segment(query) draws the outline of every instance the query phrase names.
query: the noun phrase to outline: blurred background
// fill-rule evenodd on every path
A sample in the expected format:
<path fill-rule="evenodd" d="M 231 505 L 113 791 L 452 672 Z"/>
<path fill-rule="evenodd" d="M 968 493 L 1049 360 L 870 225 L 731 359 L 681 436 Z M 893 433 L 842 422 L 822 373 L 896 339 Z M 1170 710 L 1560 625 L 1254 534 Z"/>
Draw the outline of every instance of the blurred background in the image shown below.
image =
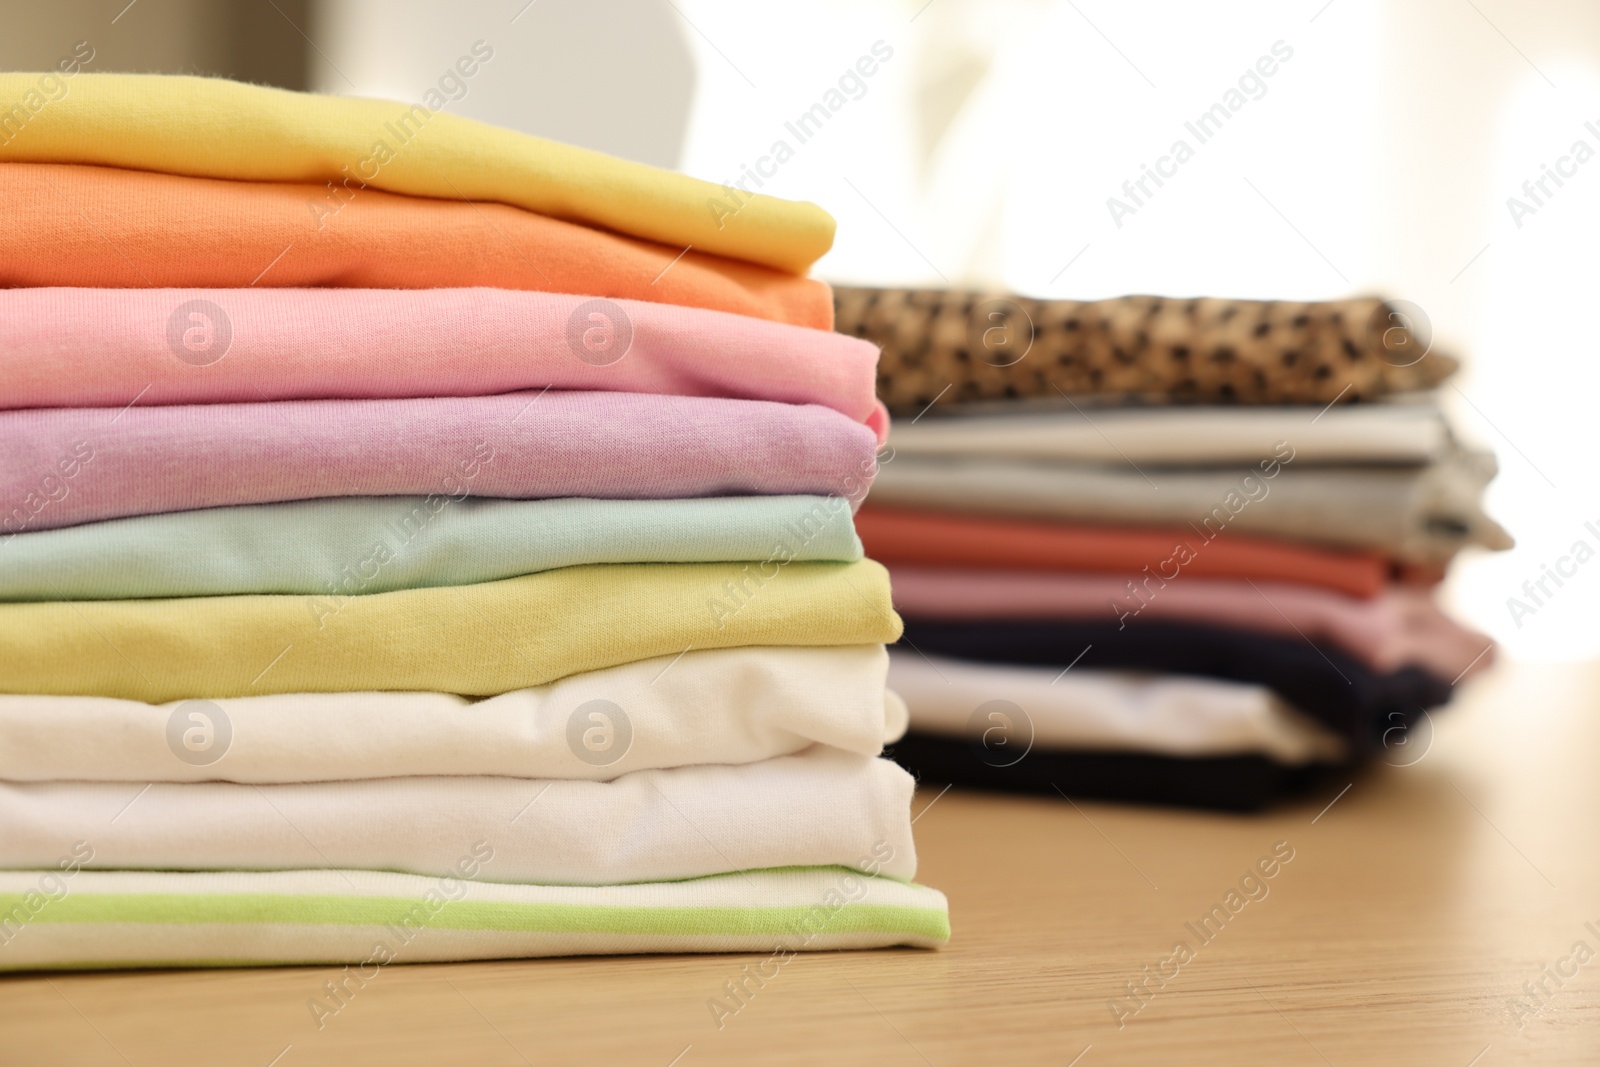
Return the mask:
<path fill-rule="evenodd" d="M 1039 297 L 1095 298 L 1130 293 L 1312 299 L 1376 292 L 1416 302 L 1430 319 L 1435 347 L 1464 356 L 1467 369 L 1444 391 L 1459 427 L 1501 457 L 1488 508 L 1519 540 L 1515 551 L 1464 558 L 1446 594 L 1456 613 L 1523 659 L 1575 659 L 1600 655 L 1600 563 L 1580 568 L 1538 612 L 1515 620 L 1506 602 L 1600 522 L 1594 460 L 1600 363 L 1587 317 L 1600 274 L 1600 5 L 1578 0 L 1304 0 L 1213 5 L 1097 0 L 930 0 L 738 4 L 721 0 L 136 0 L 58 0 L 8 11 L 0 67 L 27 71 L 93 52 L 85 69 L 206 73 L 295 88 L 413 100 L 437 86 L 457 113 L 729 183 L 758 168 L 762 192 L 819 202 L 839 220 L 839 239 L 817 272 L 837 282 L 1001 287 Z M 1248 100 L 1147 198 L 1124 193 L 1208 109 L 1237 87 Z M 478 40 L 494 51 L 475 78 L 457 79 L 448 68 Z M 825 123 L 797 124 L 832 92 L 846 97 Z M 1270 78 L 1251 74 L 1260 56 L 1276 56 Z"/>

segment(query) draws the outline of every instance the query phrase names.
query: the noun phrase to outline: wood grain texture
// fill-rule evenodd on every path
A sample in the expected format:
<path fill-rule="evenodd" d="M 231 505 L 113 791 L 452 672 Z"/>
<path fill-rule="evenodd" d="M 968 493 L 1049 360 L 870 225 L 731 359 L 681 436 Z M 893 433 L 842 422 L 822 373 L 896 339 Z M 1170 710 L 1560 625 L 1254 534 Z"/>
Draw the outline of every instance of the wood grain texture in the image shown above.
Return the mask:
<path fill-rule="evenodd" d="M 1583 940 L 1600 952 L 1600 874 L 1600 666 L 1513 667 L 1492 673 L 1437 723 L 1431 746 L 1411 767 L 1375 766 L 1324 811 L 1340 787 L 1264 816 L 1243 817 L 987 796 L 952 789 L 917 819 L 922 880 L 949 893 L 955 937 L 947 951 L 856 953 L 797 957 L 718 1030 L 706 1003 L 755 956 L 596 959 L 389 967 L 319 1031 L 307 1006 L 333 968 L 18 977 L 0 981 L 0 1064 L 212 1065 L 629 1063 L 657 1067 L 744 1063 L 957 1064 L 1437 1064 L 1449 1067 L 1600 1063 L 1600 959 L 1580 969 L 1519 1030 L 1507 1002 Z M 1294 849 L 1294 858 L 1206 945 L 1186 931 L 1280 840 Z M 1119 1030 L 1107 1005 L 1182 940 L 1196 955 Z"/>

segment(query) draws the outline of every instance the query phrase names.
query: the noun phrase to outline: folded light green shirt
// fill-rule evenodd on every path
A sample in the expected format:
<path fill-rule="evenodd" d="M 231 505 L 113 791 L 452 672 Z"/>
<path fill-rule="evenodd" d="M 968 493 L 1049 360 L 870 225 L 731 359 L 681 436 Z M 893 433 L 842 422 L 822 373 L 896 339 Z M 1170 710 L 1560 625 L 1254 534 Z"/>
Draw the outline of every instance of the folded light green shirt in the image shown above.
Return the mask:
<path fill-rule="evenodd" d="M 941 892 L 871 874 L 871 854 L 862 868 L 818 867 L 750 871 L 682 881 L 593 887 L 494 884 L 493 850 L 486 841 L 467 847 L 455 872 L 441 878 L 358 870 L 266 872 L 154 872 L 81 870 L 78 861 L 93 847 L 81 841 L 56 868 L 0 873 L 0 971 L 348 963 L 367 980 L 389 963 L 643 953 L 724 952 L 760 953 L 763 967 L 796 951 L 906 946 L 937 949 L 949 939 L 948 905 Z M 308 1002 L 319 1024 L 343 1005 L 325 997 Z"/>
<path fill-rule="evenodd" d="M 467 585 L 578 565 L 616 563 L 681 563 L 778 560 L 851 562 L 863 558 L 847 499 L 815 496 L 758 496 L 657 500 L 541 499 L 536 501 L 433 497 L 352 497 L 174 512 L 0 537 L 0 601 L 107 600 L 247 594 L 297 594 L 334 598 L 437 586 Z"/>

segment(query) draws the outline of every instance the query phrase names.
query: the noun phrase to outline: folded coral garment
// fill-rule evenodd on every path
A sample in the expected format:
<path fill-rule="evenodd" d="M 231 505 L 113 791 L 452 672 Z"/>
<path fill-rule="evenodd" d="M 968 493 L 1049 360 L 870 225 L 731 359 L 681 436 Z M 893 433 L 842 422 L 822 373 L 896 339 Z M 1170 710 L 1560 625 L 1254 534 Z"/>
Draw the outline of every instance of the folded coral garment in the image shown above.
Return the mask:
<path fill-rule="evenodd" d="M 1292 452 L 1294 466 L 1353 464 L 1419 465 L 1444 455 L 1453 438 L 1438 406 L 1431 402 L 1367 404 L 1326 408 L 1285 406 L 1258 407 L 1222 406 L 1170 408 L 1133 407 L 1037 413 L 1015 410 L 1002 414 L 928 418 L 895 426 L 891 442 L 897 456 L 944 456 L 993 459 L 1033 459 L 1121 465 L 1131 463 L 1185 467 L 1237 464 L 1249 467 Z"/>
<path fill-rule="evenodd" d="M 189 781 L 219 780 L 262 784 L 397 777 L 485 775 L 529 778 L 607 780 L 635 771 L 698 764 L 744 764 L 795 753 L 815 743 L 870 756 L 905 731 L 904 702 L 885 691 L 886 654 L 879 644 L 829 647 L 765 647 L 699 650 L 606 668 L 475 702 L 443 693 L 308 693 L 152 704 L 90 696 L 0 695 L 0 780 Z"/>
<path fill-rule="evenodd" d="M 996 663 L 1053 667 L 1059 672 L 1069 667 L 1155 671 L 1221 679 L 1265 687 L 1361 749 L 1379 746 L 1386 731 L 1405 728 L 1426 709 L 1447 703 L 1451 695 L 1450 683 L 1412 666 L 1381 675 L 1332 646 L 1317 646 L 1298 636 L 1288 638 L 1208 624 L 1142 620 L 1121 627 L 1114 621 L 1027 621 L 941 622 L 906 618 L 905 643 L 923 653 Z"/>
<path fill-rule="evenodd" d="M 1139 581 L 1110 575 L 1066 574 L 1032 571 L 982 571 L 895 565 L 891 573 L 896 608 L 916 618 L 960 620 L 1005 619 L 1053 619 L 1114 620 L 1130 626 L 1152 619 L 1209 623 L 1330 643 L 1382 673 L 1412 664 L 1443 678 L 1456 680 L 1493 664 L 1493 641 L 1463 627 L 1441 612 L 1427 592 L 1394 586 L 1371 598 L 1357 599 L 1299 583 L 1178 577 L 1171 581 L 1141 576 Z"/>
<path fill-rule="evenodd" d="M 522 501 L 435 497 L 352 497 L 172 512 L 0 536 L 0 600 L 105 600 L 259 593 L 319 596 L 319 613 L 334 612 L 344 597 L 425 587 L 475 584 L 570 566 L 607 563 L 685 563 L 741 560 L 852 561 L 863 558 L 846 497 L 757 496 L 621 501 L 568 498 Z"/>
<path fill-rule="evenodd" d="M 885 563 L 991 569 L 1031 568 L 1044 570 L 1110 573 L 1142 582 L 1149 573 L 1167 579 L 1208 577 L 1296 582 L 1356 596 L 1375 596 L 1385 585 L 1391 567 L 1376 553 L 1352 553 L 1234 533 L 1211 540 L 1188 528 L 1156 529 L 1086 525 L 887 507 L 875 500 L 855 515 L 855 527 L 868 555 Z"/>
<path fill-rule="evenodd" d="M 0 517 L 0 531 L 18 533 L 117 517 L 221 506 L 328 497 L 432 494 L 441 508 L 450 497 L 597 497 L 630 499 L 755 494 L 838 495 L 860 500 L 876 469 L 874 432 L 830 409 L 768 402 L 587 392 L 525 392 L 482 397 L 394 400 L 334 400 L 162 407 L 33 409 L 0 413 L 0 500 L 17 502 Z"/>
<path fill-rule="evenodd" d="M 1128 751 L 1173 756 L 1260 756 L 1285 764 L 1338 761 L 1347 750 L 1341 739 L 1263 687 L 1196 677 L 1149 675 L 1076 668 L 1065 673 L 1049 668 L 1011 666 L 920 654 L 908 648 L 896 648 L 891 657 L 888 683 L 906 702 L 912 730 L 962 740 L 974 745 L 974 757 L 996 765 L 1011 765 L 1031 756 L 1032 750 Z"/>
<path fill-rule="evenodd" d="M 692 246 L 801 274 L 832 245 L 834 220 L 814 205 L 747 193 L 720 213 L 712 208 L 728 199 L 728 190 L 712 183 L 444 113 L 445 100 L 435 91 L 427 105 L 293 92 L 213 78 L 162 75 L 86 73 L 72 79 L 69 92 L 33 117 L 0 148 L 0 161 L 89 164 L 233 180 L 312 182 L 320 188 L 312 204 L 384 190 L 417 196 L 504 203 L 537 213 L 678 246 Z M 37 88 L 37 74 L 0 74 L 0 99 L 19 99 Z M 473 54 L 478 61 L 492 59 L 493 49 L 478 41 Z"/>
<path fill-rule="evenodd" d="M 318 597 L 244 596 L 154 600 L 0 604 L 0 692 L 104 696 L 158 703 L 186 699 L 335 691 L 426 691 L 488 696 L 544 684 L 577 673 L 695 649 L 767 645 L 843 645 L 893 642 L 901 632 L 883 567 L 867 559 L 856 563 L 646 564 L 572 567 L 502 581 L 347 597 L 330 610 Z"/>
<path fill-rule="evenodd" d="M 488 289 L 369 290 L 365 289 L 208 289 L 190 290 L 45 288 L 0 290 L 0 404 L 7 408 L 125 406 L 137 395 L 142 406 L 297 399 L 475 396 L 531 389 L 591 390 L 763 400 L 827 406 L 887 434 L 886 418 L 874 397 L 875 347 L 841 335 L 715 311 L 630 300 L 596 302 L 592 296 Z"/>
<path fill-rule="evenodd" d="M 11 206 L 0 234 L 0 285 L 149 288 L 228 287 L 414 289 L 481 286 L 631 299 L 704 308 L 824 329 L 832 323 L 831 295 L 825 283 L 675 245 L 656 245 L 507 207 L 407 197 L 367 189 L 335 215 L 319 218 L 316 209 L 330 193 L 324 185 L 223 181 L 84 166 L 18 164 L 0 165 L 0 200 Z M 177 304 L 149 327 L 156 337 L 182 336 Z M 209 358 L 213 350 L 196 351 L 189 337 L 191 358 Z"/>
<path fill-rule="evenodd" d="M 966 291 L 839 288 L 835 292 L 837 330 L 880 344 L 879 392 L 892 412 L 912 414 L 938 402 L 941 407 L 1020 398 L 1046 398 L 1065 407 L 1069 396 L 1166 402 L 1324 405 L 1430 388 L 1450 376 L 1459 366 L 1454 358 L 1431 350 L 1427 331 L 1413 332 L 1414 312 L 1376 298 L 1311 303 L 1133 296 L 1090 302 L 1050 300 Z"/>
<path fill-rule="evenodd" d="M 1176 805 L 1225 811 L 1254 811 L 1322 784 L 1333 771 L 1324 764 L 1286 765 L 1263 756 L 1167 756 L 1116 750 L 1034 749 L 1027 758 L 1011 766 L 995 766 L 980 759 L 968 741 L 937 735 L 912 732 L 895 745 L 890 755 L 922 782 L 1013 793 L 1040 795 L 1056 800 L 1101 799 L 1144 804 Z"/>
<path fill-rule="evenodd" d="M 681 881 L 579 888 L 494 883 L 497 853 L 484 862 L 476 855 L 459 869 L 474 874 L 440 879 L 372 871 L 203 872 L 45 871 L 0 872 L 0 970 L 320 964 L 351 964 L 368 981 L 390 963 L 647 953 L 720 952 L 765 953 L 902 946 L 937 948 L 949 940 L 948 903 L 938 890 L 840 867 L 753 871 Z"/>
<path fill-rule="evenodd" d="M 0 784 L 0 869 L 49 868 L 74 841 L 89 841 L 95 856 L 84 867 L 153 870 L 357 868 L 446 877 L 478 841 L 493 846 L 495 880 L 536 884 L 597 885 L 668 880 L 772 867 L 848 865 L 885 843 L 892 854 L 879 873 L 908 881 L 916 871 L 909 810 L 914 781 L 892 761 L 816 746 L 801 753 L 738 766 L 695 766 L 639 771 L 608 782 L 487 777 L 430 777 L 294 784 L 65 782 Z"/>
<path fill-rule="evenodd" d="M 873 499 L 892 505 L 1121 525 L 1190 526 L 1210 537 L 1246 533 L 1346 548 L 1376 550 L 1409 562 L 1443 563 L 1469 544 L 1499 549 L 1513 544 L 1505 531 L 1482 511 L 1481 493 L 1496 471 L 1492 454 L 1458 451 L 1423 467 L 1314 468 L 1280 464 L 1270 476 L 1255 466 L 1196 470 L 1121 467 L 1029 461 L 900 456 L 882 466 Z"/>

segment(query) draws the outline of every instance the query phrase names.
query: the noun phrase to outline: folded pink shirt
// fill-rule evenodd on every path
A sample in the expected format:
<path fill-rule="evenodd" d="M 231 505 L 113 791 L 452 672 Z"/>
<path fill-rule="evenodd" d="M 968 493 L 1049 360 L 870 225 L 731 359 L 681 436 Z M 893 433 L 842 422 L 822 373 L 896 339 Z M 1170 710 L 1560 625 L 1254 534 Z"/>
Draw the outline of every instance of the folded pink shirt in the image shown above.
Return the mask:
<path fill-rule="evenodd" d="M 629 499 L 792 494 L 845 496 L 858 503 L 876 473 L 876 437 L 870 428 L 830 408 L 758 401 L 551 390 L 478 397 L 383 400 L 311 400 L 159 407 L 27 409 L 0 413 L 0 534 L 61 527 L 110 518 L 223 506 L 343 496 L 418 495 L 516 498 L 581 497 Z"/>
<path fill-rule="evenodd" d="M 826 405 L 886 435 L 887 416 L 875 397 L 876 346 L 841 334 L 717 311 L 632 300 L 483 288 L 406 291 L 378 289 L 148 289 L 19 288 L 0 291 L 0 408 L 125 406 L 138 396 L 141 406 L 292 399 L 389 398 L 484 395 L 545 387 L 763 400 Z"/>
<path fill-rule="evenodd" d="M 1111 575 L 950 569 L 896 565 L 890 570 L 895 608 L 908 618 L 963 620 L 1104 618 L 1132 628 L 1144 619 L 1196 622 L 1305 637 L 1334 644 L 1384 673 L 1412 664 L 1448 680 L 1486 668 L 1494 659 L 1491 640 L 1452 621 L 1435 606 L 1426 590 L 1390 586 L 1373 598 L 1356 598 L 1306 585 L 1260 581 L 1197 578 L 1153 579 L 1130 590 L 1130 579 Z"/>

